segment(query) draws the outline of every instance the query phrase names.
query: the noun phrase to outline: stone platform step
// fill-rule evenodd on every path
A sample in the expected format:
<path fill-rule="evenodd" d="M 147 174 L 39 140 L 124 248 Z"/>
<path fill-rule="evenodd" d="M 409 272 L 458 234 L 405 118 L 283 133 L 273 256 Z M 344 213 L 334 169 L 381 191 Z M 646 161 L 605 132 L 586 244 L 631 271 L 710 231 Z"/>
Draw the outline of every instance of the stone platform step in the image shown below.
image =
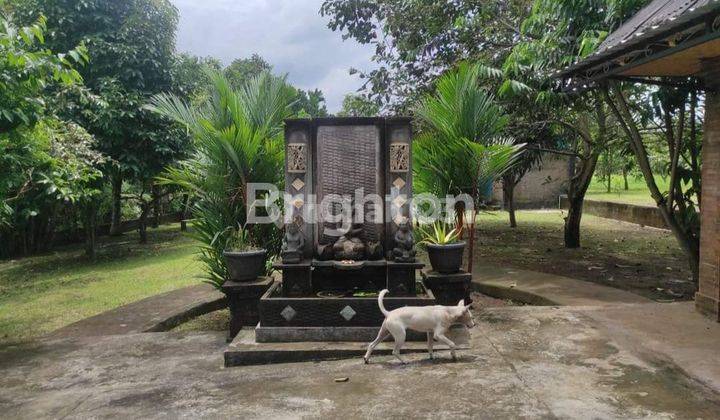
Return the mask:
<path fill-rule="evenodd" d="M 259 343 L 279 343 L 302 342 L 358 342 L 367 343 L 373 341 L 377 336 L 380 327 L 338 327 L 334 326 L 322 327 L 271 327 L 259 325 L 255 328 L 255 341 Z M 462 342 L 468 342 L 467 331 L 463 326 L 454 326 L 447 335 L 454 341 L 459 340 Z M 422 333 L 410 330 L 408 330 L 406 339 L 409 341 L 419 341 L 426 342 L 426 333 Z"/>
<path fill-rule="evenodd" d="M 365 342 L 334 342 L 328 341 L 302 342 L 258 343 L 255 338 L 255 330 L 245 329 L 240 331 L 224 353 L 225 367 L 298 362 L 361 358 L 365 354 L 368 343 L 374 339 L 377 333 L 377 328 L 370 339 Z M 469 332 L 464 328 L 454 328 L 448 333 L 448 337 L 455 342 L 459 350 L 469 349 Z M 402 349 L 402 353 L 420 353 L 427 352 L 427 345 L 425 341 L 416 341 L 412 342 L 406 342 Z M 374 356 L 391 354 L 394 344 L 391 337 L 389 339 L 377 346 L 373 353 Z M 433 347 L 434 351 L 447 352 L 449 346 L 436 342 Z"/>

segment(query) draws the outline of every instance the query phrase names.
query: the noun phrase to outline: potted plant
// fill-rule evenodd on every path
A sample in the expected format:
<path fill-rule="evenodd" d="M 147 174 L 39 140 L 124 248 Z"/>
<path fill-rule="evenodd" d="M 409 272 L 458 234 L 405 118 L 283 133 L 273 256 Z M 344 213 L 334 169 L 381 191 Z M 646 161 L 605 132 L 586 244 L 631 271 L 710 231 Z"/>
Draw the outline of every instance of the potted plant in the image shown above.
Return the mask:
<path fill-rule="evenodd" d="M 462 265 L 465 242 L 459 240 L 459 231 L 442 222 L 437 222 L 433 224 L 420 229 L 421 237 L 421 242 L 426 247 L 431 265 L 434 271 L 444 274 L 448 274 L 457 273 Z"/>
<path fill-rule="evenodd" d="M 230 281 L 245 282 L 252 281 L 264 274 L 266 270 L 267 250 L 253 246 L 248 230 L 239 226 L 238 228 L 234 228 L 227 239 L 226 245 L 223 253 Z"/>

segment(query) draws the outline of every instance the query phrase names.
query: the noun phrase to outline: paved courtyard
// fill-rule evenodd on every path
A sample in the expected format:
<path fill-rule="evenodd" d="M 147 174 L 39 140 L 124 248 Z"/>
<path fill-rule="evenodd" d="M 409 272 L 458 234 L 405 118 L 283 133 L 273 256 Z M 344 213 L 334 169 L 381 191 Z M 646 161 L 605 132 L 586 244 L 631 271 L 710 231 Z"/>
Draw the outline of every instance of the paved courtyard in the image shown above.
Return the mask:
<path fill-rule="evenodd" d="M 0 410 L 4 418 L 198 417 L 285 418 L 309 417 L 342 418 L 426 417 L 527 418 L 718 418 L 720 414 L 720 380 L 717 360 L 691 363 L 702 351 L 717 345 L 720 338 L 720 325 L 694 318 L 695 331 L 680 330 L 666 319 L 695 316 L 690 305 L 665 305 L 655 321 L 651 320 L 657 304 L 608 307 L 515 307 L 489 308 L 481 312 L 471 340 L 471 350 L 463 352 L 460 361 L 453 363 L 445 353 L 433 362 L 420 354 L 404 356 L 409 363 L 401 366 L 391 357 L 376 357 L 369 366 L 353 360 L 230 368 L 223 368 L 222 353 L 226 345 L 222 333 L 143 333 L 46 341 L 24 347 L 0 350 Z M 658 340 L 658 334 L 641 335 L 623 330 L 631 318 L 652 324 L 665 323 L 670 341 Z M 682 344 L 683 336 L 702 336 L 706 342 Z M 674 352 L 663 352 L 664 342 Z M 349 382 L 334 382 L 348 376 Z"/>

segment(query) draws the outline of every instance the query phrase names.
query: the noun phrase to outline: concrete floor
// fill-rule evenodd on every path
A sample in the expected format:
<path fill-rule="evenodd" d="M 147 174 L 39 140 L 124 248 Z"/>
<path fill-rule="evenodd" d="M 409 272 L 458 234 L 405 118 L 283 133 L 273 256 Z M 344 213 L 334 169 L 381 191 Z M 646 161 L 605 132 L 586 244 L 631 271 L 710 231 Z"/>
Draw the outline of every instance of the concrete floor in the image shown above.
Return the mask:
<path fill-rule="evenodd" d="M 648 327 L 623 320 L 649 314 L 646 305 L 623 305 L 616 307 L 511 307 L 487 309 L 480 314 L 477 327 L 472 331 L 471 349 L 462 352 L 460 361 L 452 363 L 446 353 L 431 362 L 422 354 L 404 356 L 409 363 L 401 366 L 390 356 L 375 357 L 370 365 L 363 365 L 361 359 L 223 369 L 222 353 L 226 345 L 223 333 L 153 333 L 65 339 L 0 350 L 0 412 L 3 418 L 192 417 L 291 418 L 303 417 L 350 418 L 360 417 L 591 418 L 720 418 L 720 396 L 712 371 L 703 378 L 693 373 L 686 363 L 720 349 L 720 325 L 693 320 L 698 326 L 696 332 L 656 329 L 643 334 L 632 333 L 632 328 Z M 696 347 L 697 333 L 708 337 Z M 334 378 L 349 377 L 349 382 L 337 383 Z M 675 336 L 668 341 L 661 338 L 667 333 Z M 684 339 L 685 350 L 675 345 Z M 683 313 L 687 308 L 678 306 L 674 309 Z"/>

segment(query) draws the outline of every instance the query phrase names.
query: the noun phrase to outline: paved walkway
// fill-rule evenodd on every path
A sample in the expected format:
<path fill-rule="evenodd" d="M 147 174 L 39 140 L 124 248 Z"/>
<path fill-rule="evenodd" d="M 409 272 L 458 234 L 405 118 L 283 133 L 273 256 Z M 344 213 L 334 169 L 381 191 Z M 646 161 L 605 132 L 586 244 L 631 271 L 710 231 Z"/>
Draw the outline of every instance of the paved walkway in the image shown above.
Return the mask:
<path fill-rule="evenodd" d="M 452 364 L 446 352 L 438 352 L 436 361 L 429 361 L 425 354 L 404 354 L 408 365 L 399 365 L 392 356 L 377 356 L 366 366 L 359 358 L 327 362 L 223 368 L 222 352 L 226 346 L 223 333 L 183 333 L 175 332 L 76 338 L 37 343 L 13 350 L 0 351 L 0 410 L 5 418 L 157 418 L 200 417 L 223 418 L 487 418 L 717 418 L 720 411 L 720 393 L 692 377 L 669 358 L 646 344 L 646 337 L 616 333 L 614 325 L 644 312 L 632 312 L 643 305 L 624 305 L 625 314 L 616 315 L 607 306 L 599 318 L 594 317 L 597 310 L 586 307 L 508 307 L 487 309 L 477 316 L 469 350 L 460 351 L 460 360 Z M 720 338 L 720 324 L 708 323 L 705 335 Z M 348 378 L 348 382 L 335 382 L 336 378 Z M 613 319 L 607 322 L 599 319 L 609 315 Z M 657 320 L 662 323 L 674 314 Z M 703 323 L 702 317 L 691 321 Z"/>
<path fill-rule="evenodd" d="M 443 351 L 435 361 L 427 361 L 425 354 L 406 354 L 407 366 L 398 365 L 392 356 L 377 356 L 369 366 L 356 359 L 329 362 L 223 368 L 224 333 L 140 332 L 166 325 L 179 308 L 196 308 L 199 300 L 217 303 L 215 291 L 199 286 L 147 299 L 80 322 L 53 333 L 54 338 L 0 350 L 0 410 L 4 418 L 121 417 L 142 418 L 177 417 L 310 418 L 446 417 L 475 418 L 715 418 L 720 417 L 720 325 L 695 313 L 692 302 L 661 304 L 620 290 L 562 277 L 524 271 L 478 267 L 475 273 L 475 287 L 517 298 L 519 294 L 549 306 L 520 306 L 481 309 L 476 316 L 477 325 L 471 332 L 470 349 L 461 351 L 460 362 L 451 363 Z M 349 378 L 348 382 L 336 382 L 335 378 Z"/>
<path fill-rule="evenodd" d="M 511 268 L 502 268 L 482 265 L 473 267 L 473 282 L 477 291 L 494 297 L 514 299 L 536 305 L 551 305 L 572 306 L 653 303 L 654 301 L 630 292 L 581 280 L 550 274 Z"/>
<path fill-rule="evenodd" d="M 524 270 L 483 266 L 477 266 L 473 272 L 473 284 L 476 290 L 496 297 L 513 299 L 540 305 L 555 305 L 571 307 L 582 307 L 583 314 L 597 321 L 605 328 L 608 335 L 629 345 L 670 361 L 687 374 L 708 386 L 720 391 L 720 324 L 703 317 L 694 310 L 694 302 L 660 303 L 626 291 L 566 277 Z"/>
<path fill-rule="evenodd" d="M 49 339 L 125 334 L 165 331 L 196 316 L 217 310 L 225 306 L 224 295 L 209 285 L 205 284 L 200 284 L 149 297 L 79 321 L 50 333 Z"/>

